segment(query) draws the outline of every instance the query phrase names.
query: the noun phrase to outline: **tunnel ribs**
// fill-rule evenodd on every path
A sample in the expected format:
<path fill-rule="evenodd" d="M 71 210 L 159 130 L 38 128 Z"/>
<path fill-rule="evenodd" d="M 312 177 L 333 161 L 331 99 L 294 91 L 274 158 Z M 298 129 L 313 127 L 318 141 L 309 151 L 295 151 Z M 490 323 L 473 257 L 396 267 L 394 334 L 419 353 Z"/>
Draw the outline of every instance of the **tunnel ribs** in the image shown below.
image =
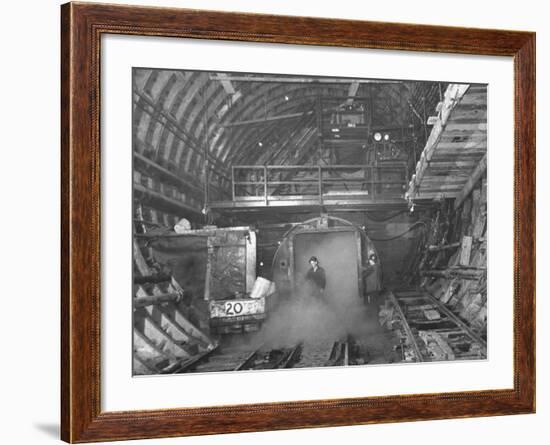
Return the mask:
<path fill-rule="evenodd" d="M 190 307 L 183 301 L 185 293 L 176 280 L 170 275 L 161 272 L 155 273 L 155 268 L 150 266 L 151 258 L 145 259 L 143 251 L 147 249 L 135 239 L 133 244 L 134 272 L 133 325 L 133 375 L 145 375 L 167 373 L 172 373 L 203 356 L 209 354 L 218 345 L 190 320 Z"/>

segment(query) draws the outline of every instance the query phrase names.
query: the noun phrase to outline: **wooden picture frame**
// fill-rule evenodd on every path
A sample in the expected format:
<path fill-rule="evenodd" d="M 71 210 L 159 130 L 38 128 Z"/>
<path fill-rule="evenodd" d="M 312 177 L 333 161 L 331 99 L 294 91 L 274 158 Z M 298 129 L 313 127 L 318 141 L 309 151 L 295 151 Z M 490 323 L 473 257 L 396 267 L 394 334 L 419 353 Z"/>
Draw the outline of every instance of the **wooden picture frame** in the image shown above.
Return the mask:
<path fill-rule="evenodd" d="M 535 33 L 477 29 L 234 13 L 94 4 L 68 3 L 61 7 L 61 121 L 62 169 L 61 320 L 61 437 L 69 443 L 284 429 L 530 413 L 535 412 Z M 116 34 L 260 42 L 503 56 L 513 56 L 515 75 L 514 299 L 514 389 L 324 400 L 197 408 L 102 413 L 100 401 L 100 282 L 100 77 L 101 36 L 105 34 Z"/>

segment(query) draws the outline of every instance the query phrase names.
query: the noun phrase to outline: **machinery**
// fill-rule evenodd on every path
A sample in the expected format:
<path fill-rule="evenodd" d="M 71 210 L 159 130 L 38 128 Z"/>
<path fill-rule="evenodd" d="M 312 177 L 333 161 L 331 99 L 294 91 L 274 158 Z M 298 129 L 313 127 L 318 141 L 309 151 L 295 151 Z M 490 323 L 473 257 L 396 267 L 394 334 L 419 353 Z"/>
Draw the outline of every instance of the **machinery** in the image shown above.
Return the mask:
<path fill-rule="evenodd" d="M 248 227 L 218 229 L 208 237 L 208 254 L 206 272 L 205 298 L 209 303 L 210 331 L 218 334 L 243 333 L 258 330 L 270 310 L 277 302 L 300 295 L 309 264 L 308 259 L 315 255 L 326 272 L 327 283 L 326 294 L 337 304 L 344 304 L 362 299 L 368 294 L 381 289 L 381 271 L 379 259 L 374 245 L 363 229 L 344 219 L 325 215 L 297 224 L 283 235 L 273 259 L 272 270 L 273 287 L 268 285 L 263 292 L 256 292 L 254 284 L 270 282 L 261 277 L 256 277 L 256 233 Z"/>
<path fill-rule="evenodd" d="M 210 332 L 218 334 L 243 333 L 257 330 L 266 316 L 265 299 L 263 295 L 257 297 L 252 292 L 256 277 L 256 233 L 248 227 L 233 227 L 231 228 L 217 228 L 210 233 L 207 240 L 206 278 L 205 282 L 204 297 L 208 302 L 210 322 Z"/>
<path fill-rule="evenodd" d="M 374 245 L 363 229 L 344 219 L 325 215 L 296 225 L 284 235 L 274 256 L 272 268 L 273 278 L 280 298 L 286 298 L 299 294 L 301 284 L 309 267 L 308 260 L 311 256 L 318 257 L 321 266 L 326 270 L 327 285 L 326 292 L 333 298 L 341 300 L 362 298 L 369 293 L 381 290 L 381 271 L 379 259 Z"/>

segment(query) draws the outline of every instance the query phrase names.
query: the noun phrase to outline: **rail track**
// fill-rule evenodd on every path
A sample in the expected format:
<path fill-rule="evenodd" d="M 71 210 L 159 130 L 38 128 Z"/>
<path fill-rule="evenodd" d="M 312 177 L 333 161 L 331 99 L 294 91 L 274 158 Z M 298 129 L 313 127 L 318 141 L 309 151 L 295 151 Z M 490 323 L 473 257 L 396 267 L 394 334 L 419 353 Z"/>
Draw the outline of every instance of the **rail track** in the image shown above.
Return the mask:
<path fill-rule="evenodd" d="M 239 345 L 223 344 L 212 350 L 199 356 L 171 371 L 175 373 L 259 370 L 294 368 L 315 368 L 333 366 L 349 366 L 373 363 L 418 362 L 483 359 L 487 357 L 487 342 L 441 302 L 422 289 L 396 289 L 387 295 L 384 312 L 384 321 L 380 321 L 380 330 L 370 332 L 367 337 L 321 338 L 302 340 L 289 345 L 275 347 L 266 343 L 253 346 L 249 339 L 248 343 Z M 376 349 L 380 347 L 371 338 L 377 338 L 385 348 L 382 354 Z M 391 333 L 386 341 L 386 332 Z"/>
<path fill-rule="evenodd" d="M 453 312 L 442 303 L 427 292 L 421 289 L 408 289 L 404 290 L 397 290 L 389 294 L 389 301 L 395 310 L 393 318 L 393 327 L 397 326 L 402 335 L 403 357 L 404 361 L 420 361 L 461 360 L 483 359 L 487 357 L 487 345 L 486 340 L 473 330 Z"/>
<path fill-rule="evenodd" d="M 237 371 L 294 368 L 303 368 L 333 366 L 347 366 L 350 362 L 350 345 L 351 339 L 340 339 L 335 341 L 331 340 L 300 341 L 289 346 L 281 347 L 272 347 L 263 345 L 255 349 L 245 345 L 241 346 L 220 346 L 216 349 L 182 366 L 175 371 L 176 373 Z"/>

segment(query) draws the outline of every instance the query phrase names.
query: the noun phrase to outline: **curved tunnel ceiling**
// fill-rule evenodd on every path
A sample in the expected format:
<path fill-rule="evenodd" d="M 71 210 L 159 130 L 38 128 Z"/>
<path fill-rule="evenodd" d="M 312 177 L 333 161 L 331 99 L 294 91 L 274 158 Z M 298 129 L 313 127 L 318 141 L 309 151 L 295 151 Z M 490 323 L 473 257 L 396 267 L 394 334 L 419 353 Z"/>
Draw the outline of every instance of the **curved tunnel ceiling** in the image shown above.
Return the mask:
<path fill-rule="evenodd" d="M 275 75 L 209 72 L 134 68 L 133 97 L 134 151 L 177 174 L 187 173 L 200 178 L 206 154 L 214 182 L 222 183 L 230 179 L 230 166 L 237 164 L 284 164 L 289 150 L 306 152 L 299 163 L 308 163 L 307 148 L 315 142 L 317 124 L 315 114 L 320 107 L 323 111 L 353 102 L 354 98 L 362 98 L 371 102 L 372 126 L 404 126 L 421 124 L 426 112 L 432 112 L 439 99 L 441 86 L 436 83 L 406 81 L 402 82 L 319 78 Z"/>

